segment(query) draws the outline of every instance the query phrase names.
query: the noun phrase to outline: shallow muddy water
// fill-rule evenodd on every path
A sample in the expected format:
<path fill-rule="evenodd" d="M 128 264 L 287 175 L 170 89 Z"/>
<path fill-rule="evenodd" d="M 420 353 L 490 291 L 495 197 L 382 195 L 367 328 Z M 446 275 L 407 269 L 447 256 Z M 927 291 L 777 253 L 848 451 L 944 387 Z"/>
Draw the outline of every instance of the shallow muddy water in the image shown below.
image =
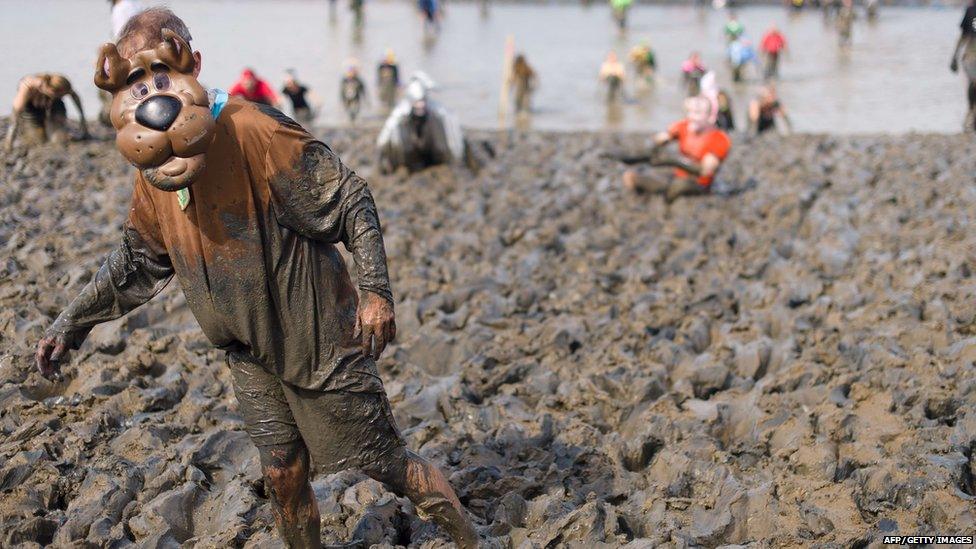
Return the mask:
<path fill-rule="evenodd" d="M 441 85 L 440 96 L 469 126 L 498 128 L 498 101 L 505 36 L 513 35 L 541 77 L 529 126 L 538 129 L 612 129 L 639 130 L 661 127 L 680 114 L 680 63 L 692 49 L 702 50 L 706 64 L 717 69 L 721 84 L 732 92 L 739 124 L 744 122 L 746 104 L 758 84 L 754 81 L 733 86 L 724 61 L 723 12 L 686 7 L 640 6 L 633 9 L 627 34 L 616 32 L 605 5 L 498 5 L 484 9 L 475 3 L 449 6 L 441 33 L 433 40 L 427 39 L 411 2 L 372 1 L 367 4 L 364 28 L 357 32 L 345 2 L 339 2 L 333 15 L 325 0 L 290 0 L 266 1 L 174 0 L 167 3 L 187 21 L 205 58 L 202 79 L 211 86 L 229 88 L 242 67 L 251 65 L 278 87 L 285 69 L 294 67 L 317 93 L 321 108 L 318 123 L 334 124 L 346 122 L 338 103 L 338 79 L 348 58 L 360 59 L 371 88 L 375 64 L 388 46 L 396 50 L 406 74 L 422 68 Z M 780 24 L 793 49 L 782 64 L 781 95 L 798 131 L 851 133 L 954 132 L 960 128 L 965 103 L 963 78 L 946 69 L 961 13 L 954 9 L 888 8 L 871 24 L 863 16 L 855 23 L 853 47 L 840 49 L 835 30 L 815 11 L 793 15 L 780 7 L 741 8 L 740 16 L 751 39 L 757 43 L 771 21 Z M 110 37 L 108 8 L 105 2 L 69 0 L 5 0 L 0 3 L 0 44 L 6 52 L 20 52 L 0 66 L 0 114 L 7 113 L 18 79 L 26 73 L 47 70 L 64 72 L 77 84 L 91 117 L 97 109 L 96 91 L 89 75 L 97 45 Z M 628 100 L 619 110 L 606 110 L 596 75 L 604 55 L 613 48 L 624 56 L 631 46 L 646 38 L 656 49 L 660 71 L 654 88 L 642 92 L 627 87 Z M 382 118 L 375 100 L 365 123 L 377 123 Z"/>

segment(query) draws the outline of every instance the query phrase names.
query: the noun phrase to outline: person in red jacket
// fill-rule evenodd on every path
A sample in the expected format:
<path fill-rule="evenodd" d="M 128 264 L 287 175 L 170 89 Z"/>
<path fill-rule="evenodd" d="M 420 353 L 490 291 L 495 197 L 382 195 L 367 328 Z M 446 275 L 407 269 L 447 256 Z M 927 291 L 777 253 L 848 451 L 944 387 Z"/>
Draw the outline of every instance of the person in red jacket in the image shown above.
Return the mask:
<path fill-rule="evenodd" d="M 762 39 L 761 44 L 761 50 L 766 59 L 765 70 L 765 75 L 766 79 L 774 78 L 778 77 L 778 67 L 780 54 L 785 51 L 787 44 L 784 36 L 779 31 L 776 25 L 772 24 Z"/>
<path fill-rule="evenodd" d="M 264 104 L 272 106 L 276 108 L 280 108 L 280 101 L 278 96 L 270 85 L 264 80 L 258 77 L 253 69 L 247 68 L 242 71 L 238 81 L 232 86 L 228 92 L 230 96 L 239 96 L 252 102 Z"/>
<path fill-rule="evenodd" d="M 654 147 L 649 154 L 633 156 L 619 155 L 613 157 L 625 163 L 631 164 L 649 161 L 652 167 L 670 167 L 674 170 L 669 174 L 653 170 L 641 173 L 635 170 L 627 170 L 622 176 L 624 187 L 632 191 L 662 194 L 669 203 L 681 196 L 708 194 L 715 175 L 731 149 L 731 139 L 711 122 L 712 103 L 704 96 L 694 96 L 684 100 L 687 117 L 672 124 L 667 130 L 654 136 Z M 677 141 L 679 156 L 667 156 L 662 147 L 673 141 Z"/>

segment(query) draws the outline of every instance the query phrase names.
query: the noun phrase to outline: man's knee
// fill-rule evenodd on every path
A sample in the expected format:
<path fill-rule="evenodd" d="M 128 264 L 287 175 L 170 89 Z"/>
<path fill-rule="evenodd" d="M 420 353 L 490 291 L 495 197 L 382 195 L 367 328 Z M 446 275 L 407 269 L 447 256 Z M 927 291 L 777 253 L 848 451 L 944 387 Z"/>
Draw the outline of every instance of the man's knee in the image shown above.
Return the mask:
<path fill-rule="evenodd" d="M 410 452 L 403 446 L 399 446 L 363 466 L 362 471 L 370 477 L 386 485 L 399 495 L 404 495 L 406 487 L 407 470 Z"/>
<path fill-rule="evenodd" d="M 272 497 L 279 501 L 287 501 L 296 497 L 309 482 L 309 456 L 304 444 L 300 442 L 264 447 L 259 448 L 262 465 L 262 471 Z"/>

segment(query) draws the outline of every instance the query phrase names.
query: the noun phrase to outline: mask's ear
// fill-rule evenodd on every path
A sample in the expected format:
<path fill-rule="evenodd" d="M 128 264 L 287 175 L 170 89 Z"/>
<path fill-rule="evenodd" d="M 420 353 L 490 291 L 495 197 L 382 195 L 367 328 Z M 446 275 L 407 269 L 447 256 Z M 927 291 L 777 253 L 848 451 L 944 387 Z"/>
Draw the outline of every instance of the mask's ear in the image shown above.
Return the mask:
<path fill-rule="evenodd" d="M 110 93 L 114 93 L 124 86 L 131 67 L 130 62 L 120 56 L 115 44 L 111 43 L 106 43 L 101 46 L 94 76 L 94 82 L 96 86 Z"/>
<path fill-rule="evenodd" d="M 156 53 L 159 59 L 176 71 L 184 74 L 188 74 L 192 72 L 195 66 L 195 61 L 191 50 L 187 42 L 174 32 L 172 30 L 164 28 L 162 32 L 163 41 L 156 47 Z"/>

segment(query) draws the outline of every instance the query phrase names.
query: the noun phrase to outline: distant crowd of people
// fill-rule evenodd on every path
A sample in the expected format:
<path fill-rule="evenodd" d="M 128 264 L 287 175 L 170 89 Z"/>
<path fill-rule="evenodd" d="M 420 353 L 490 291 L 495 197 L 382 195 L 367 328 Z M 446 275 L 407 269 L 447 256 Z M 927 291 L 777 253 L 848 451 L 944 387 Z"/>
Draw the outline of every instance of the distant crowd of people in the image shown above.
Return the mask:
<path fill-rule="evenodd" d="M 375 67 L 375 102 L 389 115 L 380 139 L 387 152 L 384 167 L 431 165 L 448 158 L 458 160 L 471 157 L 460 136 L 460 126 L 446 108 L 429 98 L 435 86 L 430 78 L 422 73 L 412 76 L 401 101 L 401 72 L 395 52 L 388 48 Z M 746 111 L 747 132 L 760 134 L 774 129 L 789 133 L 792 124 L 775 85 L 784 55 L 790 51 L 787 38 L 774 23 L 768 26 L 756 48 L 736 14 L 731 10 L 722 31 L 726 41 L 726 60 L 733 83 L 752 77 L 765 81 L 754 98 L 749 101 Z M 89 134 L 80 99 L 66 77 L 52 73 L 38 73 L 21 79 L 13 104 L 13 115 L 4 143 L 9 151 L 16 140 L 25 144 L 67 140 L 65 98 L 71 99 L 80 113 L 82 139 Z M 281 87 L 277 89 L 251 68 L 245 68 L 227 93 L 284 110 L 286 97 L 294 120 L 306 125 L 314 122 L 322 103 L 306 83 L 301 81 L 294 70 L 287 70 Z M 707 67 L 699 52 L 693 51 L 679 66 L 686 97 L 697 98 L 685 107 L 708 104 L 708 120 L 719 132 L 737 131 L 731 95 L 718 85 L 716 72 Z M 597 73 L 608 103 L 621 101 L 630 74 L 636 87 L 653 86 L 661 62 L 648 40 L 634 44 L 624 62 L 614 50 L 608 53 Z M 967 93 L 969 108 L 965 127 L 976 132 L 976 5 L 974 0 L 961 22 L 961 32 L 949 67 L 956 72 L 961 65 L 968 78 Z M 538 86 L 539 75 L 522 52 L 511 57 L 504 82 L 516 114 L 523 117 L 532 111 L 532 97 Z M 357 59 L 347 60 L 339 85 L 339 102 L 351 124 L 356 122 L 371 99 Z M 856 17 L 852 0 L 821 0 L 816 3 L 827 18 L 835 19 L 842 44 L 849 44 L 851 22 Z M 417 10 L 427 32 L 438 32 L 444 14 L 439 0 L 418 0 Z M 141 0 L 111 0 L 113 31 L 117 33 L 128 19 L 144 7 Z M 616 24 L 625 29 L 632 0 L 609 0 Z M 415 156 L 391 153 L 392 147 L 416 148 L 425 142 L 439 150 Z M 361 22 L 362 1 L 350 0 L 350 8 Z M 864 4 L 867 18 L 877 17 L 877 2 Z M 104 101 L 100 119 L 108 125 L 110 116 Z M 806 7 L 805 0 L 789 0 L 794 8 Z M 394 129 L 410 127 L 412 133 Z"/>

